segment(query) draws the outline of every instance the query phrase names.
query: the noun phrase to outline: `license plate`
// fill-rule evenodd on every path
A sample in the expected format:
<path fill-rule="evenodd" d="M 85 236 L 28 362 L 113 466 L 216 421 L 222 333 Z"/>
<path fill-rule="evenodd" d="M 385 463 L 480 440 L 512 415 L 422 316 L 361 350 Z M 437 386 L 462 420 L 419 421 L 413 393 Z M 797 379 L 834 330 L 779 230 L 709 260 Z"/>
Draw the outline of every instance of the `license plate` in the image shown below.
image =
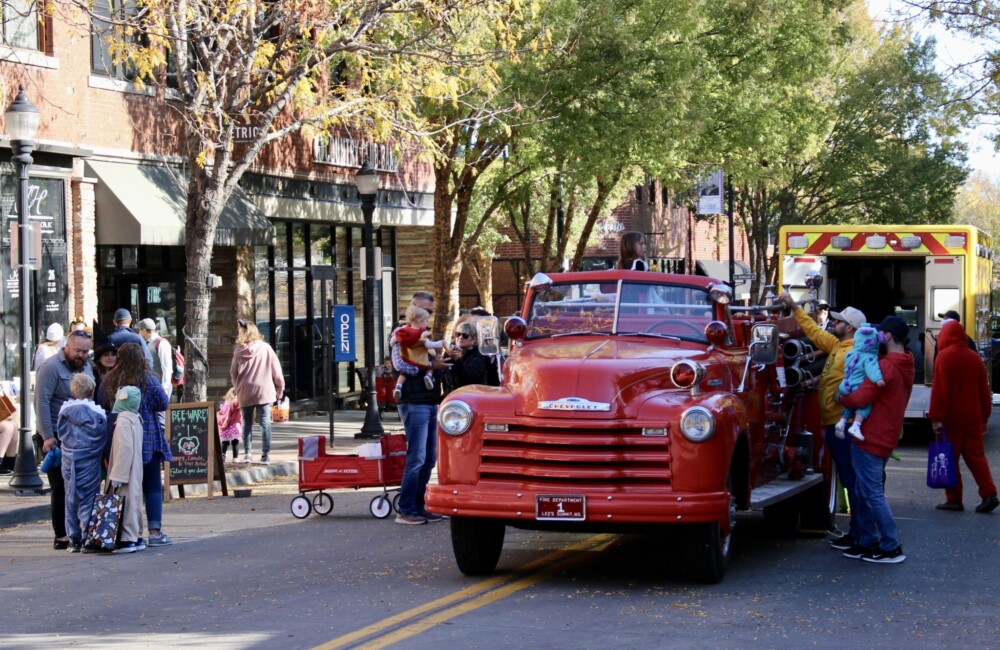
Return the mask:
<path fill-rule="evenodd" d="M 586 519 L 586 495 L 536 495 L 536 520 L 565 521 L 582 521 Z"/>

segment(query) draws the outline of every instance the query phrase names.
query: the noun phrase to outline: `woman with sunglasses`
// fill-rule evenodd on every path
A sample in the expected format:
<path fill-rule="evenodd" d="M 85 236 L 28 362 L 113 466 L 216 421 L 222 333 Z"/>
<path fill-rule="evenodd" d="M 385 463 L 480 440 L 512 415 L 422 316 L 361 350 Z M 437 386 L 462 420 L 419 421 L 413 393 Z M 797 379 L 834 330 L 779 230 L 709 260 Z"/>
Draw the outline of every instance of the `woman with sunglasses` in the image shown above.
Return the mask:
<path fill-rule="evenodd" d="M 454 335 L 455 343 L 449 350 L 452 363 L 451 375 L 453 388 L 475 384 L 486 384 L 487 369 L 489 360 L 479 351 L 475 324 L 474 320 L 465 320 L 456 326 Z"/>

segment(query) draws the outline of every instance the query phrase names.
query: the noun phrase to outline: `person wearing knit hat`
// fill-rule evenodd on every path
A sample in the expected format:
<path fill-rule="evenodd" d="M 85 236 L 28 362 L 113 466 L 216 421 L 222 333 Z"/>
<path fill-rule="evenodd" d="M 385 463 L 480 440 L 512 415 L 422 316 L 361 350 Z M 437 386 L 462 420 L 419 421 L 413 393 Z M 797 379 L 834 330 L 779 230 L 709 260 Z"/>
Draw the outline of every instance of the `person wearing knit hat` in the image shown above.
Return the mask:
<path fill-rule="evenodd" d="M 37 371 L 43 362 L 56 354 L 60 347 L 64 346 L 64 332 L 62 326 L 57 323 L 53 323 L 46 328 L 45 338 L 38 345 L 34 357 L 32 369 Z"/>
<path fill-rule="evenodd" d="M 115 391 L 115 400 L 112 410 L 117 416 L 115 424 L 108 470 L 108 480 L 119 493 L 125 495 L 121 532 L 121 539 L 114 553 L 132 553 L 143 548 L 137 547 L 143 531 L 144 503 L 142 486 L 143 480 L 143 431 L 142 422 L 138 412 L 141 400 L 141 392 L 137 386 L 124 386 Z"/>

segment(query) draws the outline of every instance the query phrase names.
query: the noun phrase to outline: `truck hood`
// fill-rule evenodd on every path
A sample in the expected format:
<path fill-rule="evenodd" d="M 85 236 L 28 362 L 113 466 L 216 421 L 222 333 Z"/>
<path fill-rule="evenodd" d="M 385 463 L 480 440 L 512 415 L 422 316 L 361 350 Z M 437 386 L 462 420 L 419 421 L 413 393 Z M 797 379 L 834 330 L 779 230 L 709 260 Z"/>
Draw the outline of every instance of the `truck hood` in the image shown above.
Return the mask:
<path fill-rule="evenodd" d="M 670 372 L 674 364 L 683 359 L 706 363 L 705 345 L 661 340 L 654 341 L 624 337 L 596 340 L 592 338 L 567 337 L 534 342 L 524 346 L 513 356 L 509 367 L 515 411 L 518 416 L 557 418 L 615 419 L 634 415 L 645 399 L 663 390 L 681 391 L 670 380 Z"/>

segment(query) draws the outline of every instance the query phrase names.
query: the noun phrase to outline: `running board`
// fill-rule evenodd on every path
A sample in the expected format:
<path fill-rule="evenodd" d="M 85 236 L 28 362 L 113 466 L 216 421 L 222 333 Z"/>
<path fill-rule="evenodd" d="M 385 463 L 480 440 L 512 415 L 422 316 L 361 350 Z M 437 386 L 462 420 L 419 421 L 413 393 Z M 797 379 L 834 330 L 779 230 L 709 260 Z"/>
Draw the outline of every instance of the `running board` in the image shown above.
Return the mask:
<path fill-rule="evenodd" d="M 751 497 L 751 510 L 759 510 L 785 500 L 797 494 L 801 493 L 823 481 L 823 475 L 819 473 L 809 474 L 798 480 L 789 480 L 787 473 L 766 484 L 752 490 Z"/>

